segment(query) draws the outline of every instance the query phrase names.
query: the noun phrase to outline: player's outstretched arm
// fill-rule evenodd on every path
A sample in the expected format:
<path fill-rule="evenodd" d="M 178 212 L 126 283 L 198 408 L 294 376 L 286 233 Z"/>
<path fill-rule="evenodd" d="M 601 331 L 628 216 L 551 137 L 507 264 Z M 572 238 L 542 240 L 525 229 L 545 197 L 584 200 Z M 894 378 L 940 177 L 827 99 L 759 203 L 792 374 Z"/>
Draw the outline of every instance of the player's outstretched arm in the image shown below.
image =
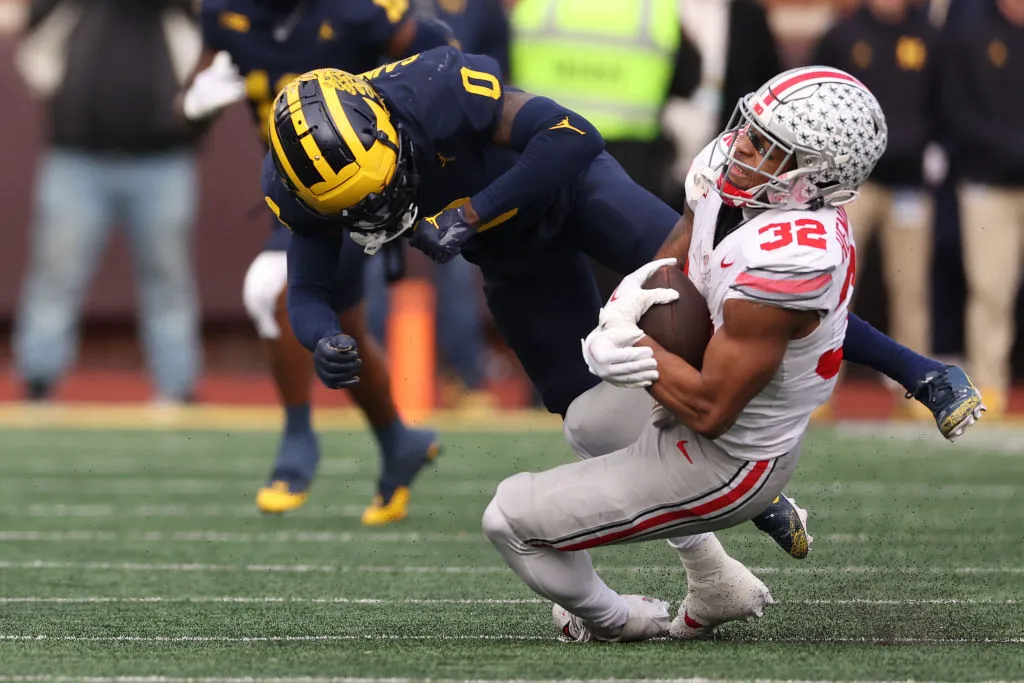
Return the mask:
<path fill-rule="evenodd" d="M 479 222 L 485 223 L 509 211 L 551 194 L 585 170 L 604 149 L 604 139 L 591 123 L 578 114 L 545 97 L 536 96 L 517 90 L 505 90 L 499 119 L 492 140 L 497 145 L 512 148 L 521 153 L 512 167 L 471 199 L 470 205 Z"/>
<path fill-rule="evenodd" d="M 805 336 L 814 330 L 820 320 L 815 312 L 793 310 L 733 298 L 724 304 L 724 323 L 713 336 L 705 352 L 702 370 L 697 370 L 681 358 L 668 352 L 650 337 L 643 337 L 636 345 L 653 348 L 659 377 L 648 389 L 653 397 L 687 426 L 703 436 L 716 439 L 730 428 L 748 402 L 769 383 L 781 365 L 789 340 Z"/>
<path fill-rule="evenodd" d="M 499 78 L 493 73 L 472 71 L 476 76 L 462 76 L 463 80 L 477 78 L 479 83 L 470 82 L 469 108 L 479 111 L 478 106 L 486 106 L 486 128 L 494 127 L 492 143 L 520 151 L 515 164 L 464 204 L 421 219 L 411 238 L 411 245 L 427 254 L 435 262 L 446 263 L 459 253 L 463 245 L 476 234 L 481 226 L 555 192 L 575 178 L 589 166 L 605 147 L 599 132 L 584 118 L 547 98 L 535 96 L 516 90 L 502 90 Z M 491 114 L 497 109 L 497 122 Z"/>

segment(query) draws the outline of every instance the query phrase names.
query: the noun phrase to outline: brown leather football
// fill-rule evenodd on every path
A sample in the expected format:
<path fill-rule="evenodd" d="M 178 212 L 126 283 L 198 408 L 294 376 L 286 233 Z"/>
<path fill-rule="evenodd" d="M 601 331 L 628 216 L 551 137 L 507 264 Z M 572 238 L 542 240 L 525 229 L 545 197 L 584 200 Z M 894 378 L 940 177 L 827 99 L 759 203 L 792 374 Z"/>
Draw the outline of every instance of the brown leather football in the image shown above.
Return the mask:
<path fill-rule="evenodd" d="M 667 288 L 674 289 L 680 293 L 680 297 L 671 303 L 654 305 L 641 317 L 638 324 L 641 330 L 670 352 L 681 357 L 697 369 L 701 368 L 705 350 L 714 332 L 714 328 L 706 302 L 689 278 L 677 266 L 664 266 L 653 273 L 644 285 L 644 289 Z"/>

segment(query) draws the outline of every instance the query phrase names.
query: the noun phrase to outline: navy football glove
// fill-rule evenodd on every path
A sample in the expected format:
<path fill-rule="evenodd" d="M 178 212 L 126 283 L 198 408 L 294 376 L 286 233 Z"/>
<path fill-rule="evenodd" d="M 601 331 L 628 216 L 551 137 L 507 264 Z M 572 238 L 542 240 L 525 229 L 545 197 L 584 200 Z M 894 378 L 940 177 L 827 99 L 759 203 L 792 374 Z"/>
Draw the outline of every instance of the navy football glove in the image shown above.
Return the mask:
<path fill-rule="evenodd" d="M 460 253 L 462 246 L 477 232 L 477 228 L 470 225 L 463 206 L 453 209 L 449 209 L 421 220 L 417 224 L 410 240 L 412 246 L 423 252 L 437 263 L 447 263 Z"/>
<path fill-rule="evenodd" d="M 313 354 L 316 374 L 327 388 L 334 389 L 352 387 L 360 381 L 358 375 L 362 367 L 362 361 L 358 353 L 355 339 L 342 333 L 333 336 L 320 339 Z"/>

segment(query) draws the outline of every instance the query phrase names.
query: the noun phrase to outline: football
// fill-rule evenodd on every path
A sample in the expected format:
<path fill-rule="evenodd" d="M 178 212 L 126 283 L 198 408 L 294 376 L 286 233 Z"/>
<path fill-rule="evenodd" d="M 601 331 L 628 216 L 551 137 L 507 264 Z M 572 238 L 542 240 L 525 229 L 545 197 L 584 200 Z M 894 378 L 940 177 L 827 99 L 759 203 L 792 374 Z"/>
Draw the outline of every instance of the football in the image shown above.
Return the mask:
<path fill-rule="evenodd" d="M 702 366 L 704 352 L 714 332 L 714 328 L 706 302 L 686 274 L 675 266 L 665 266 L 654 272 L 644 285 L 645 289 L 667 288 L 679 291 L 680 297 L 671 303 L 653 305 L 640 319 L 638 325 L 642 331 L 671 353 L 679 356 L 699 370 Z"/>

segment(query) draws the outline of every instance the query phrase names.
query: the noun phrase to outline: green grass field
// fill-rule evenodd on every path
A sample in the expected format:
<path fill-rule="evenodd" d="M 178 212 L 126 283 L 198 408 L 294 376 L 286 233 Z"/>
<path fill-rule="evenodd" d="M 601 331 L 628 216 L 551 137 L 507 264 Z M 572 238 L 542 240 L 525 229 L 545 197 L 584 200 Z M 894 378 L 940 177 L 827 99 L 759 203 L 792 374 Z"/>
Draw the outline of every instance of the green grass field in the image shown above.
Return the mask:
<path fill-rule="evenodd" d="M 559 432 L 448 434 L 445 454 L 414 488 L 413 518 L 382 530 L 365 530 L 357 519 L 371 492 L 377 462 L 365 433 L 324 433 L 321 476 L 306 507 L 286 517 L 259 516 L 251 501 L 277 446 L 275 433 L 4 430 L 0 436 L 0 681 L 90 683 L 109 681 L 275 681 L 417 679 L 561 680 L 586 679 L 939 680 L 948 682 L 1024 678 L 1024 433 L 982 426 L 955 448 L 932 432 L 915 437 L 884 426 L 861 431 L 815 431 L 806 444 L 800 471 L 788 491 L 811 510 L 812 554 L 802 562 L 786 557 L 750 524 L 720 534 L 727 549 L 757 571 L 778 601 L 758 622 L 727 625 L 716 642 L 570 645 L 556 642 L 548 605 L 536 599 L 503 565 L 478 528 L 480 515 L 499 479 L 513 472 L 550 466 L 571 459 Z M 644 592 L 678 602 L 685 593 L 685 574 L 664 542 L 597 550 L 596 564 L 609 583 L 621 592 Z"/>

